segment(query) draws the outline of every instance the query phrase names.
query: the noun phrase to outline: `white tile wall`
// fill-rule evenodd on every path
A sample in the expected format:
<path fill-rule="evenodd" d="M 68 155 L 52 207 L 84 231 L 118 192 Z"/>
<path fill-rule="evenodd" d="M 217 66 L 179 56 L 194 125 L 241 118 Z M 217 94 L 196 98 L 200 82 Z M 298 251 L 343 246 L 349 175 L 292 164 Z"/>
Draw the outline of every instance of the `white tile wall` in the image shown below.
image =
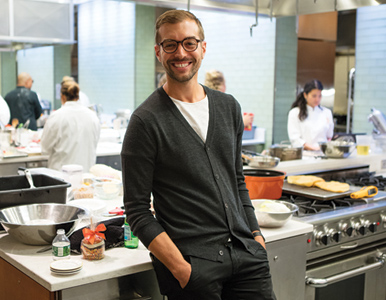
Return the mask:
<path fill-rule="evenodd" d="M 32 88 L 32 90 L 39 94 L 41 99 L 48 100 L 53 104 L 54 96 L 54 89 L 53 70 L 54 66 L 53 53 L 53 46 L 46 46 L 48 47 L 43 47 L 21 50 L 17 51 L 17 70 L 18 74 L 22 72 L 26 72 L 30 74 L 34 81 Z"/>
<path fill-rule="evenodd" d="M 134 77 L 135 57 L 135 4 L 131 3 L 114 1 L 94 1 L 79 5 L 78 18 L 78 30 L 79 82 L 81 90 L 87 94 L 91 102 L 97 104 L 101 104 L 105 113 L 112 114 L 119 108 L 124 108 L 133 109 L 135 101 L 134 97 L 135 85 Z"/>
<path fill-rule="evenodd" d="M 226 79 L 227 92 L 233 95 L 240 103 L 244 112 L 251 112 L 255 114 L 254 124 L 258 126 L 266 129 L 266 140 L 267 144 L 271 144 L 272 137 L 273 119 L 274 75 L 275 47 L 275 34 L 276 22 L 274 18 L 271 23 L 269 18 L 259 16 L 258 22 L 258 26 L 253 28 L 253 34 L 251 38 L 250 33 L 250 26 L 255 23 L 255 17 L 251 15 L 232 15 L 228 13 L 200 11 L 191 11 L 198 17 L 202 23 L 204 28 L 207 44 L 207 52 L 199 72 L 199 80 L 202 84 L 205 80 L 205 71 L 213 69 L 217 69 L 223 72 Z"/>
<path fill-rule="evenodd" d="M 372 106 L 386 113 L 386 5 L 378 5 L 380 6 L 361 7 L 357 11 L 356 48 L 356 69 L 354 102 L 353 117 L 353 132 L 362 132 L 371 133 L 373 127 L 371 123 L 368 123 L 367 118 L 371 111 Z"/>

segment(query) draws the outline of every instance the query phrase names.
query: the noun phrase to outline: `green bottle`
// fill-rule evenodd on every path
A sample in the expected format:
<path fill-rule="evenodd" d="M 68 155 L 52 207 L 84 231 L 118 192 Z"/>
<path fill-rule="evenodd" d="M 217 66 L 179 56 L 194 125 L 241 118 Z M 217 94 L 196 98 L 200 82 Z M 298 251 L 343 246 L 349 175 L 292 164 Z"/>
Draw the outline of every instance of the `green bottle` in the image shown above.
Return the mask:
<path fill-rule="evenodd" d="M 127 248 L 137 248 L 138 246 L 138 237 L 134 236 L 133 232 L 131 230 L 130 226 L 127 221 L 127 219 L 125 219 L 124 228 L 124 246 Z"/>

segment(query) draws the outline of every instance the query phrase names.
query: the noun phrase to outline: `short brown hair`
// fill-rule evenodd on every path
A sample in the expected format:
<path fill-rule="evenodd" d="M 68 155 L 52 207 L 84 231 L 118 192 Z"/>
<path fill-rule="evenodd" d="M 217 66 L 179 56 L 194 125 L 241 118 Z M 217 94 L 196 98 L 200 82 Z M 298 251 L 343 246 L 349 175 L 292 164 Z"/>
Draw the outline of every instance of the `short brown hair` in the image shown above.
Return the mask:
<path fill-rule="evenodd" d="M 157 18 L 155 28 L 155 41 L 157 44 L 161 42 L 160 40 L 159 31 L 160 27 L 164 24 L 168 23 L 170 24 L 174 24 L 182 22 L 187 19 L 190 19 L 196 22 L 197 25 L 199 30 L 199 37 L 200 41 L 205 39 L 204 30 L 200 21 L 195 15 L 190 12 L 183 10 L 169 10 L 164 13 Z"/>
<path fill-rule="evenodd" d="M 74 81 L 65 81 L 62 83 L 61 90 L 61 94 L 64 95 L 67 101 L 75 101 L 79 99 L 79 91 L 80 89 L 78 84 Z"/>

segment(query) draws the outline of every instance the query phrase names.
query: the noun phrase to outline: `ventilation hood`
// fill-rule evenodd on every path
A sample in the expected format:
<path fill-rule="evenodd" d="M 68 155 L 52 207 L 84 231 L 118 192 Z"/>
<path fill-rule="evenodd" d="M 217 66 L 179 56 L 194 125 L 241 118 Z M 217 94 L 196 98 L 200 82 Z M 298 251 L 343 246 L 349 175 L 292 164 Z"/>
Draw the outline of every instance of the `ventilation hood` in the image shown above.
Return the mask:
<path fill-rule="evenodd" d="M 12 51 L 39 46 L 61 44 L 74 44 L 74 21 L 73 0 L 0 0 L 0 51 Z"/>
<path fill-rule="evenodd" d="M 149 3 L 157 6 L 172 7 L 191 9 L 210 9 L 234 12 L 255 13 L 256 11 L 256 3 L 258 4 L 257 8 L 258 14 L 265 15 L 273 17 L 292 16 L 328 12 L 335 11 L 350 10 L 366 6 L 372 6 L 386 3 L 386 0 L 141 0 L 137 3 Z"/>

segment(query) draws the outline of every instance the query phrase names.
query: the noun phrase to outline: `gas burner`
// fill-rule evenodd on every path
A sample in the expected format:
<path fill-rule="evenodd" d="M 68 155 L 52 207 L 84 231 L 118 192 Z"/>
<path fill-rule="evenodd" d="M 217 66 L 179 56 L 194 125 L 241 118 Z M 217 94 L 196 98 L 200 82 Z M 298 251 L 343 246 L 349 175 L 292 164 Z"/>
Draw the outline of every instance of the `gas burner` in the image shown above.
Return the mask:
<path fill-rule="evenodd" d="M 386 191 L 386 178 L 382 176 L 375 176 L 375 172 L 364 172 L 355 177 L 347 177 L 341 176 L 333 177 L 332 181 L 333 180 L 339 181 L 341 182 L 345 182 L 351 185 L 364 187 L 365 186 L 375 186 L 380 190 Z"/>
<path fill-rule="evenodd" d="M 298 217 L 301 217 L 319 213 L 327 212 L 341 209 L 365 203 L 362 199 L 356 199 L 346 198 L 330 200 L 325 201 L 317 200 L 312 199 L 299 196 L 289 195 L 283 195 L 279 200 L 284 201 L 290 202 L 297 205 L 299 208 L 295 215 Z"/>

